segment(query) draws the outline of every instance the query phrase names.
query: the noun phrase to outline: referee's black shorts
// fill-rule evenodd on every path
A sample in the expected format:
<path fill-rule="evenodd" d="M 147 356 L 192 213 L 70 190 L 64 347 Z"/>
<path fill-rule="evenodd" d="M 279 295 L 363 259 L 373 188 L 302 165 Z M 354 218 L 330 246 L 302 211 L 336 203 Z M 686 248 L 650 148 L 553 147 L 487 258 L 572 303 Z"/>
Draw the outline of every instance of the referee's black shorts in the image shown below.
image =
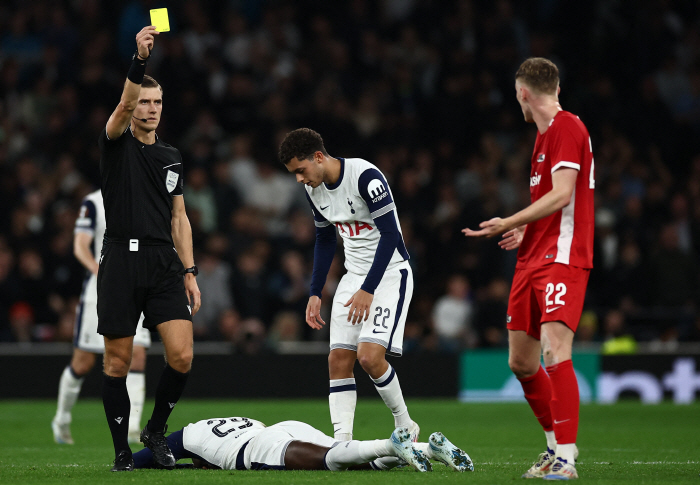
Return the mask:
<path fill-rule="evenodd" d="M 184 268 L 177 253 L 172 246 L 139 244 L 138 251 L 129 251 L 129 244 L 104 241 L 97 282 L 98 300 L 97 305 L 99 334 L 111 336 L 134 336 L 141 312 L 145 315 L 144 327 L 153 330 L 158 324 L 172 320 L 191 320 L 191 310 L 185 291 L 183 274 Z"/>

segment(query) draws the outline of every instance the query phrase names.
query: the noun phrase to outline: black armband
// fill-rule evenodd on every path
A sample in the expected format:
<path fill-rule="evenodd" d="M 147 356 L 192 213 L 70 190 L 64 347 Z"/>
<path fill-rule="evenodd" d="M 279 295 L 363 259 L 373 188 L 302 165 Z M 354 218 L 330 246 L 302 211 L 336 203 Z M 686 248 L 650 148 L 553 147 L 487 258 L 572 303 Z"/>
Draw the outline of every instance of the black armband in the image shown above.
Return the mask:
<path fill-rule="evenodd" d="M 138 51 L 133 56 L 131 65 L 126 78 L 135 84 L 142 84 L 146 69 L 147 61 L 142 59 L 138 56 Z"/>

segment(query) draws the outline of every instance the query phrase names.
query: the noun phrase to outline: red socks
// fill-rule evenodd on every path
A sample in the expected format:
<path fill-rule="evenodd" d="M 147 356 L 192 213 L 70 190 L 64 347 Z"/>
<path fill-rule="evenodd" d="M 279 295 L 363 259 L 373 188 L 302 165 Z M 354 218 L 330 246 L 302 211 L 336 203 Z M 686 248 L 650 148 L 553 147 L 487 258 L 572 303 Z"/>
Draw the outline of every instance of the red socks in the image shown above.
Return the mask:
<path fill-rule="evenodd" d="M 520 380 L 526 398 L 537 419 L 545 431 L 552 431 L 553 427 L 552 418 L 552 413 L 550 405 L 552 398 L 552 386 L 550 383 L 550 378 L 540 365 L 538 372 L 530 377 Z"/>
<path fill-rule="evenodd" d="M 568 444 L 576 442 L 579 419 L 579 389 L 571 359 L 557 364 L 546 368 L 551 384 L 552 397 L 551 402 L 551 415 L 554 419 L 553 423 L 557 444 Z"/>

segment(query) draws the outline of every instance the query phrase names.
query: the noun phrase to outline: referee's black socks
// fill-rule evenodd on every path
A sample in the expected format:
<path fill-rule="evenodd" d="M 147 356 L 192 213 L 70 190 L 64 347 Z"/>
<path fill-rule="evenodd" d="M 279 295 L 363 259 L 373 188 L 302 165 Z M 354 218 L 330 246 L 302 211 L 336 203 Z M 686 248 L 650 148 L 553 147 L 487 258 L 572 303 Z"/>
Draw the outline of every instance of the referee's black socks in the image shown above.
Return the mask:
<path fill-rule="evenodd" d="M 166 364 L 165 368 L 160 379 L 156 390 L 155 403 L 152 415 L 147 425 L 149 430 L 157 432 L 162 432 L 171 413 L 183 392 L 190 372 L 182 374 Z"/>
<path fill-rule="evenodd" d="M 120 452 L 126 450 L 130 450 L 128 443 L 128 430 L 130 414 L 130 401 L 126 385 L 126 377 L 114 377 L 103 374 L 102 396 L 104 409 L 112 437 L 115 450 L 115 457 Z"/>

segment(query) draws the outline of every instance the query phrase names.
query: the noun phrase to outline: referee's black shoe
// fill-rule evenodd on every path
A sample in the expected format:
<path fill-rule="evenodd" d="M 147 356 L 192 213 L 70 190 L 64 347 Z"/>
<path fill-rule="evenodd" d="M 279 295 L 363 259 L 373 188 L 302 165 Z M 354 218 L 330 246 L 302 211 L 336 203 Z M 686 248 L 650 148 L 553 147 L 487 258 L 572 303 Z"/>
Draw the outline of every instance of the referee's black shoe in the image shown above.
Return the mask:
<path fill-rule="evenodd" d="M 134 471 L 134 462 L 133 457 L 131 451 L 123 450 L 117 456 L 114 461 L 114 464 L 110 471 L 114 472 L 129 471 Z"/>
<path fill-rule="evenodd" d="M 149 430 L 148 425 L 145 426 L 140 435 L 140 441 L 153 452 L 153 460 L 157 467 L 168 469 L 175 469 L 176 461 L 171 451 L 168 446 L 165 436 L 165 432 L 167 431 L 167 424 L 161 432 Z"/>

